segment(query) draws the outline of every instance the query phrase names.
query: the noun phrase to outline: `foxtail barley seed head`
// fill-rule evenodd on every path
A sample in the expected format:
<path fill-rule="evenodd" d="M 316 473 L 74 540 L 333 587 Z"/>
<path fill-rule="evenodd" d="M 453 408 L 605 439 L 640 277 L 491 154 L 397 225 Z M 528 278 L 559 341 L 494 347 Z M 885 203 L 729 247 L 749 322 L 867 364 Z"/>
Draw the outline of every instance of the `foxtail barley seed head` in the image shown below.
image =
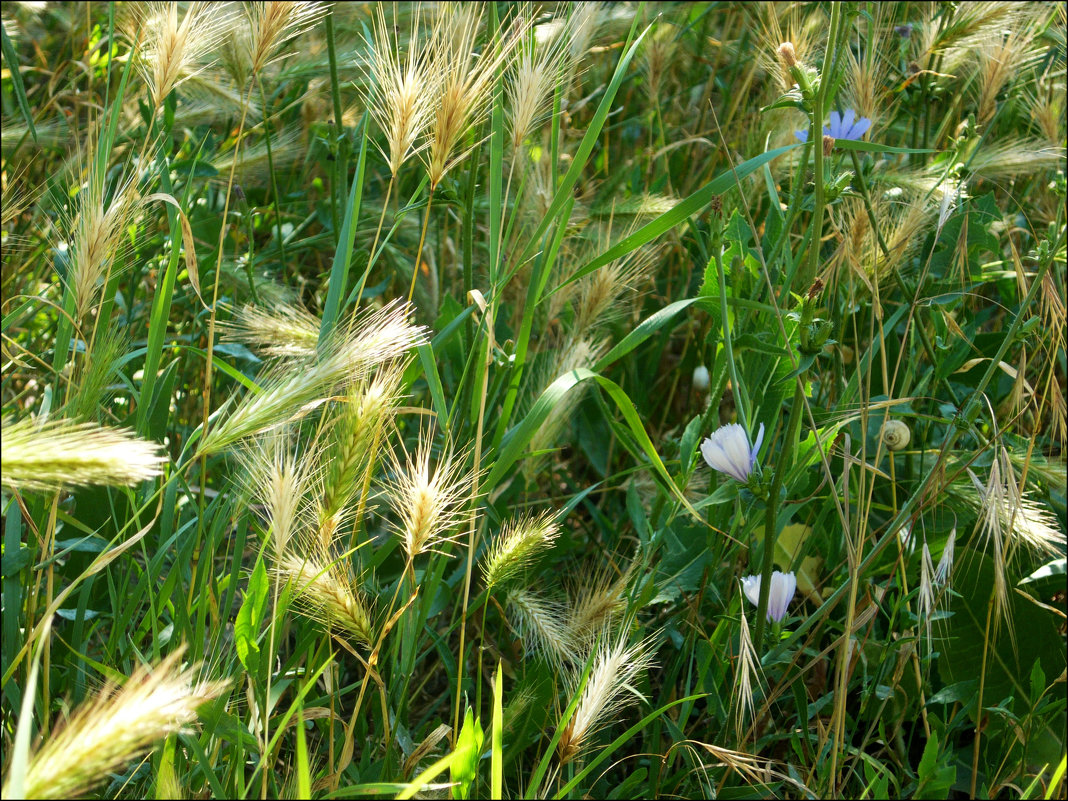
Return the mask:
<path fill-rule="evenodd" d="M 537 517 L 530 515 L 511 520 L 505 524 L 490 549 L 482 565 L 482 571 L 486 586 L 490 590 L 520 576 L 541 551 L 551 547 L 558 535 L 558 528 L 551 514 L 547 512 Z"/>
<path fill-rule="evenodd" d="M 580 701 L 565 729 L 558 746 L 558 753 L 561 764 L 567 764 L 577 758 L 592 736 L 631 700 L 645 698 L 631 685 L 638 674 L 653 664 L 653 650 L 651 641 L 647 639 L 632 646 L 628 646 L 625 639 L 621 638 L 614 643 L 605 643 L 597 651 L 591 671 Z"/>
<path fill-rule="evenodd" d="M 476 43 L 482 19 L 482 7 L 475 4 L 448 3 L 443 8 L 435 26 L 431 47 L 432 70 L 440 93 L 430 128 L 429 145 L 423 156 L 427 167 L 432 191 L 436 188 L 447 172 L 466 156 L 466 152 L 455 156 L 454 151 L 467 131 L 483 119 L 488 111 L 497 71 L 509 65 L 515 57 L 516 49 L 525 36 L 529 22 L 515 22 L 497 43 L 483 45 L 483 50 L 475 56 Z"/>
<path fill-rule="evenodd" d="M 316 354 L 317 362 L 279 365 L 272 369 L 260 383 L 261 392 L 246 395 L 216 427 L 212 427 L 198 449 L 202 453 L 217 452 L 250 435 L 272 429 L 305 413 L 308 405 L 329 395 L 338 387 L 366 378 L 377 366 L 399 360 L 410 349 L 425 342 L 424 328 L 409 323 L 409 306 L 393 302 L 374 313 L 360 316 L 351 321 L 347 337 L 335 332 Z"/>
<path fill-rule="evenodd" d="M 575 25 L 582 18 L 573 13 L 569 20 L 557 29 L 553 37 L 544 41 L 538 39 L 523 41 L 518 47 L 516 56 L 512 64 L 511 79 L 507 84 L 508 105 L 506 110 L 513 151 L 517 149 L 546 112 L 556 86 L 570 66 L 570 55 L 576 31 Z"/>
<path fill-rule="evenodd" d="M 23 789 L 27 798 L 64 798 L 83 795 L 114 772 L 118 772 L 167 736 L 185 731 L 196 718 L 196 707 L 224 693 L 229 683 L 199 679 L 197 667 L 180 668 L 180 659 L 185 648 L 180 648 L 153 668 L 139 668 L 119 690 L 110 685 L 95 699 L 80 706 L 64 728 L 51 736 L 30 760 Z"/>
<path fill-rule="evenodd" d="M 296 604 L 303 614 L 323 625 L 343 633 L 350 639 L 369 647 L 374 643 L 372 617 L 357 586 L 349 577 L 346 570 L 315 543 L 308 542 L 303 549 L 308 554 L 298 554 L 295 547 L 276 561 L 276 572 L 280 580 L 287 581 L 294 587 Z"/>
<path fill-rule="evenodd" d="M 577 587 L 570 594 L 572 598 L 569 625 L 573 634 L 578 641 L 588 644 L 592 643 L 598 635 L 609 627 L 614 619 L 618 619 L 626 606 L 626 595 L 633 573 L 633 564 L 617 576 L 607 571 L 584 572 Z"/>
<path fill-rule="evenodd" d="M 543 657 L 556 668 L 570 670 L 580 657 L 579 645 L 568 624 L 567 611 L 563 604 L 521 587 L 516 587 L 509 591 L 507 598 L 509 617 L 523 643 L 525 652 Z"/>
<path fill-rule="evenodd" d="M 412 22 L 406 54 L 402 57 L 394 26 L 388 23 L 380 3 L 375 17 L 373 41 L 368 43 L 369 63 L 365 68 L 366 80 L 361 90 L 365 105 L 386 137 L 387 146 L 382 152 L 395 178 L 403 162 L 427 145 L 415 145 L 425 132 L 433 116 L 439 89 L 436 82 L 441 76 L 435 64 L 426 58 L 420 43 L 420 8 L 412 11 Z"/>
<path fill-rule="evenodd" d="M 165 459 L 158 444 L 139 439 L 130 431 L 105 427 L 94 423 L 76 423 L 63 419 L 52 420 L 39 425 L 28 419 L 13 423 L 5 419 L 2 426 L 2 441 L 0 445 L 0 459 L 3 485 L 11 489 L 45 491 L 77 486 L 100 485 L 118 486 L 132 485 L 161 474 Z"/>
<path fill-rule="evenodd" d="M 307 525 L 307 503 L 308 492 L 318 483 L 317 467 L 318 461 L 315 451 L 298 454 L 284 429 L 277 429 L 257 438 L 248 440 L 239 453 L 242 470 L 249 494 L 263 505 L 271 535 L 272 552 L 276 558 L 287 552 L 291 538 Z"/>
<path fill-rule="evenodd" d="M 300 306 L 280 305 L 270 311 L 251 305 L 246 305 L 235 313 L 232 319 L 218 324 L 223 340 L 245 344 L 258 353 L 270 357 L 306 359 L 314 356 L 318 342 L 320 321 Z"/>
<path fill-rule="evenodd" d="M 175 87 L 205 67 L 201 59 L 219 44 L 233 24 L 233 13 L 228 3 L 191 2 L 179 21 L 179 4 L 175 2 L 150 3 L 145 6 L 142 21 L 145 31 L 144 45 L 139 64 L 149 88 L 153 108 L 157 110 Z"/>
<path fill-rule="evenodd" d="M 328 443 L 323 455 L 325 466 L 322 495 L 319 510 L 320 525 L 336 530 L 343 518 L 345 509 L 359 489 L 363 476 L 376 462 L 385 431 L 392 421 L 395 408 L 401 397 L 401 385 L 406 362 L 400 361 L 381 366 L 372 380 L 359 382 L 351 387 L 330 429 Z"/>
<path fill-rule="evenodd" d="M 394 526 L 409 560 L 453 538 L 454 532 L 469 521 L 471 512 L 466 507 L 473 476 L 464 470 L 463 458 L 454 453 L 450 444 L 446 444 L 433 469 L 431 468 L 432 438 L 429 432 L 422 436 L 414 457 L 408 453 L 403 468 L 394 457 L 394 477 L 387 482 L 392 505 L 399 520 Z"/>
<path fill-rule="evenodd" d="M 257 74 L 269 63 L 285 56 L 285 52 L 278 53 L 282 44 L 314 27 L 330 10 L 329 4 L 317 2 L 293 2 L 287 1 L 259 2 L 252 4 L 249 13 L 249 21 L 251 32 L 249 68 L 250 74 Z"/>
<path fill-rule="evenodd" d="M 80 322 L 95 304 L 100 284 L 110 265 L 114 265 L 123 249 L 125 231 L 132 222 L 136 211 L 136 191 L 130 178 L 115 187 L 108 199 L 106 193 L 106 182 L 95 166 L 89 166 L 86 184 L 79 191 L 77 202 L 78 213 L 73 223 L 70 246 L 72 250 L 71 269 L 68 280 L 73 290 L 75 301 L 75 319 Z"/>
<path fill-rule="evenodd" d="M 736 692 L 731 700 L 735 706 L 735 716 L 736 733 L 739 738 L 743 737 L 746 715 L 753 721 L 755 708 L 753 687 L 755 682 L 759 687 L 759 659 L 752 641 L 747 619 L 743 610 L 739 640 L 739 655 L 737 666 Z"/>

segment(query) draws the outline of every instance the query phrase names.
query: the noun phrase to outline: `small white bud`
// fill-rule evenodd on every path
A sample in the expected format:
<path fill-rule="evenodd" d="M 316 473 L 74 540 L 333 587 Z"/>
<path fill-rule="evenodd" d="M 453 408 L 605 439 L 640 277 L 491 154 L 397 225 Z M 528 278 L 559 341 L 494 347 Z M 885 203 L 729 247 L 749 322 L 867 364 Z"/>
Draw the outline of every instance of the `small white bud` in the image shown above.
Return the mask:
<path fill-rule="evenodd" d="M 703 365 L 699 365 L 693 370 L 692 382 L 694 390 L 701 393 L 707 392 L 710 385 L 710 377 L 709 370 Z"/>

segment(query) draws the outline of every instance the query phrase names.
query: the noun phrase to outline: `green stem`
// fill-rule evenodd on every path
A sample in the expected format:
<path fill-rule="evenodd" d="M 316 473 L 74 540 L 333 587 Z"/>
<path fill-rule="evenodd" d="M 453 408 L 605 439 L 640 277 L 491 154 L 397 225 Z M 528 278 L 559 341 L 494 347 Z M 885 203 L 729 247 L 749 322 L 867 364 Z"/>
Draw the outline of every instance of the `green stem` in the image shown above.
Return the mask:
<path fill-rule="evenodd" d="M 726 292 L 725 272 L 722 262 L 722 241 L 717 232 L 712 241 L 712 257 L 716 265 L 719 287 L 721 322 L 721 335 L 726 353 L 728 369 L 730 373 L 736 409 L 746 431 L 751 435 L 749 426 L 746 399 L 738 379 L 737 368 L 733 355 L 732 336 L 728 315 Z"/>
<path fill-rule="evenodd" d="M 764 635 L 771 580 L 774 564 L 774 554 L 778 531 L 777 520 L 779 495 L 787 472 L 790 468 L 792 453 L 799 429 L 804 405 L 803 389 L 805 377 L 803 372 L 798 378 L 783 447 L 776 464 L 770 494 L 766 508 L 763 559 L 760 590 L 754 636 L 754 645 L 759 657 L 763 651 Z"/>
<path fill-rule="evenodd" d="M 263 117 L 264 135 L 269 172 L 271 177 L 271 190 L 275 215 L 276 227 L 281 261 L 284 268 L 288 267 L 285 251 L 280 208 L 280 201 L 276 173 L 274 168 L 269 125 L 269 116 L 266 98 L 261 79 L 257 73 L 256 82 L 260 94 Z"/>

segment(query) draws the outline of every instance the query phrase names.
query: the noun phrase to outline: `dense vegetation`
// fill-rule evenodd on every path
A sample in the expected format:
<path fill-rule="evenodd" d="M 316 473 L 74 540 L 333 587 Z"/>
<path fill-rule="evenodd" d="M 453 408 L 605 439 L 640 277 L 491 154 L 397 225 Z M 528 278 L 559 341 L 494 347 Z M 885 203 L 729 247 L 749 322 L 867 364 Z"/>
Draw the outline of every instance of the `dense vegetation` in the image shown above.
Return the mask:
<path fill-rule="evenodd" d="M 1033 3 L 248 4 L 4 3 L 2 92 L 2 738 L 4 797 L 708 797 L 1064 797 L 1066 705 L 1065 5 Z"/>

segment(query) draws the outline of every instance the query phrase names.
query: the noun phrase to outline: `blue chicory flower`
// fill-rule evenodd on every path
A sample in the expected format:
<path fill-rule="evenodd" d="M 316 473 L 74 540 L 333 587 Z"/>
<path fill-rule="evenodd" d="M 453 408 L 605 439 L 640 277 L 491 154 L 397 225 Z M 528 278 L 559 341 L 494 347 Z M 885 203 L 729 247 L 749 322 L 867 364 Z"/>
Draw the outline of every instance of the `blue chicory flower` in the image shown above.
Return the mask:
<path fill-rule="evenodd" d="M 835 139 L 858 140 L 871 128 L 872 121 L 867 117 L 856 118 L 856 112 L 852 109 L 847 109 L 842 115 L 833 110 L 830 114 L 830 125 L 823 128 L 823 134 L 830 136 Z M 795 137 L 802 142 L 807 142 L 808 130 L 795 130 Z"/>

